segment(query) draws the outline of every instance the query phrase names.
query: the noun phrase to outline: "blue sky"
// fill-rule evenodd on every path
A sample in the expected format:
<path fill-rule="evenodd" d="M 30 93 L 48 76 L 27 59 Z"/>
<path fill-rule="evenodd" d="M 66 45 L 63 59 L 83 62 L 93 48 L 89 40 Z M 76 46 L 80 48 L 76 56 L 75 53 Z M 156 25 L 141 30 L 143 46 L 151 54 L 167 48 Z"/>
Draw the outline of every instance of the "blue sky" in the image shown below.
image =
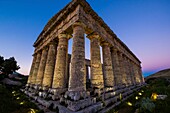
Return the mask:
<path fill-rule="evenodd" d="M 115 33 L 133 52 L 141 61 L 142 63 L 143 74 L 146 76 L 162 69 L 170 68 L 170 0 L 87 0 L 91 6 L 106 23 Z M 21 68 L 19 72 L 26 74 L 30 73 L 29 72 L 32 60 L 32 56 L 34 49 L 32 46 L 34 42 L 50 18 L 54 15 L 72 0 L 8 0 L 0 0 L 0 54 L 6 58 L 14 56 L 18 62 Z M 86 53 L 89 53 L 89 39 L 86 43 Z M 87 58 L 89 58 L 89 54 L 86 54 Z"/>

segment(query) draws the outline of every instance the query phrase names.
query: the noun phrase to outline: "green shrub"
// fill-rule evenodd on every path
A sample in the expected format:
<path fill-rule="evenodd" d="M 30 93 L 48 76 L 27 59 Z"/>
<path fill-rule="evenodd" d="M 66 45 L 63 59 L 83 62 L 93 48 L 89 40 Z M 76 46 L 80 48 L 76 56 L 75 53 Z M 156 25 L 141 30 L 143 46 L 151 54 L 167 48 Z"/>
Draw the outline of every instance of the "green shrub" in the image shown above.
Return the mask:
<path fill-rule="evenodd" d="M 146 113 L 151 112 L 152 113 L 154 111 L 155 107 L 155 105 L 150 98 L 146 97 L 148 98 L 143 97 L 145 98 L 142 98 L 140 102 L 138 103 L 139 105 L 139 109 L 141 113 Z"/>

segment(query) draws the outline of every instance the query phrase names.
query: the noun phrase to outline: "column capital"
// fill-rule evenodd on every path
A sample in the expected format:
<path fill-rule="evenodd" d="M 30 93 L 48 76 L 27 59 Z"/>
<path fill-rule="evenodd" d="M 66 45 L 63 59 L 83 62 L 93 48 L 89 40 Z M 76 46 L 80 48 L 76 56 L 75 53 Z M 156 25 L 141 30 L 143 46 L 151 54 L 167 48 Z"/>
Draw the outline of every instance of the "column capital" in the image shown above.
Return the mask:
<path fill-rule="evenodd" d="M 123 53 L 119 51 L 118 50 L 118 54 L 121 58 L 123 55 Z"/>
<path fill-rule="evenodd" d="M 95 32 L 93 32 L 89 34 L 85 37 L 89 37 L 87 38 L 91 39 L 95 38 L 100 39 L 100 36 Z"/>
<path fill-rule="evenodd" d="M 60 33 L 62 34 L 58 34 L 58 37 L 59 39 L 64 38 L 70 39 L 72 36 L 72 35 L 65 33 Z"/>
<path fill-rule="evenodd" d="M 74 28 L 78 26 L 83 27 L 84 29 L 85 25 L 83 23 L 79 22 L 76 22 L 72 24 L 73 29 Z"/>
<path fill-rule="evenodd" d="M 42 52 L 41 48 L 40 50 L 38 50 L 36 54 L 37 54 L 37 55 L 42 53 Z"/>
<path fill-rule="evenodd" d="M 110 49 L 114 52 L 118 52 L 119 51 L 118 48 L 117 48 L 114 46 Z"/>
<path fill-rule="evenodd" d="M 50 46 L 48 45 L 57 45 L 57 42 L 55 41 L 51 41 L 46 45 Z"/>
<path fill-rule="evenodd" d="M 42 52 L 44 50 L 48 50 L 49 47 L 45 45 L 42 49 Z"/>
<path fill-rule="evenodd" d="M 99 44 L 102 46 L 106 46 L 111 47 L 111 44 L 105 41 L 103 41 Z"/>

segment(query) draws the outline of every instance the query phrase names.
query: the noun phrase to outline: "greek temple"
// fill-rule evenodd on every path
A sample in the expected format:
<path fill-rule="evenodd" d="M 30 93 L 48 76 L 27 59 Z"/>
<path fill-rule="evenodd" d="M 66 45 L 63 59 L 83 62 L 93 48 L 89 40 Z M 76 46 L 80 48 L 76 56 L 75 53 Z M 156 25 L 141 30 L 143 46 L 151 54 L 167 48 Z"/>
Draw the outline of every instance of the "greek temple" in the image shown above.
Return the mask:
<path fill-rule="evenodd" d="M 142 75 L 141 66 L 141 62 L 132 52 L 116 35 L 95 11 L 91 7 L 86 0 L 73 0 L 54 16 L 51 18 L 42 31 L 33 45 L 35 49 L 33 55 L 33 59 L 31 68 L 29 76 L 26 87 L 24 91 L 28 96 L 44 106 L 49 107 L 51 106 L 53 109 L 57 109 L 61 113 L 101 113 L 106 112 L 111 109 L 118 105 L 123 101 L 133 94 L 133 92 L 140 89 L 144 84 L 144 79 Z M 90 59 L 85 59 L 85 38 L 88 38 L 90 41 Z M 73 41 L 72 46 L 72 53 L 68 55 L 68 43 L 71 38 Z"/>

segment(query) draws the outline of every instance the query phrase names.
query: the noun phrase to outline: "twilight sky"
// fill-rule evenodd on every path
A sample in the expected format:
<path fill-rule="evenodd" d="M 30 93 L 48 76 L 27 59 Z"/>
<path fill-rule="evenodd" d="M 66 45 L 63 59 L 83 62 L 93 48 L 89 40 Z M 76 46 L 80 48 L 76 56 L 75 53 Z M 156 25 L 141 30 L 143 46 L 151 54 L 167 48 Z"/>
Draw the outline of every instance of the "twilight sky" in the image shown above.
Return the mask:
<path fill-rule="evenodd" d="M 170 68 L 170 0 L 87 0 L 91 6 L 106 23 L 115 33 L 132 51 L 142 62 L 142 67 L 144 76 L 146 76 L 162 69 Z M 42 30 L 50 18 L 63 8 L 67 4 L 72 0 L 0 0 L 0 55 L 8 58 L 14 56 L 18 62 L 21 68 L 19 71 L 24 74 L 28 74 L 31 66 L 32 60 L 32 56 L 34 49 L 32 45 L 35 41 Z M 86 57 L 89 58 L 89 40 L 86 40 Z M 70 47 L 72 46 L 69 40 Z"/>

